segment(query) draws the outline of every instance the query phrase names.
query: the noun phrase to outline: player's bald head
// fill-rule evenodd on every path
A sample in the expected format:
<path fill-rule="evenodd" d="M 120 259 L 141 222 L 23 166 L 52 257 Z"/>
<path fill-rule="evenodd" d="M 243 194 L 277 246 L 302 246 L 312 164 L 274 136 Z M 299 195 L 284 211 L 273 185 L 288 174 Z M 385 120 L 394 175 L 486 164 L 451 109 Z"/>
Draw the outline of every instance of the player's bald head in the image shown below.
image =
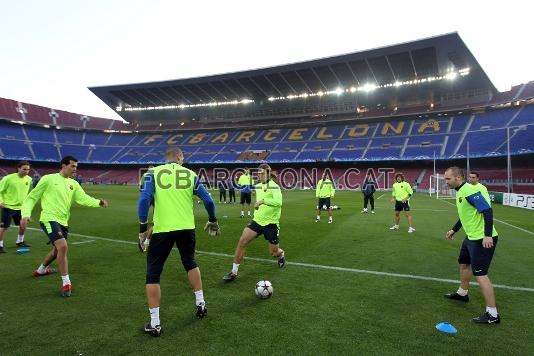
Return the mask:
<path fill-rule="evenodd" d="M 455 189 L 459 187 L 464 183 L 465 179 L 465 177 L 464 170 L 458 167 L 454 166 L 453 167 L 449 167 L 445 172 L 444 177 L 446 183 L 451 189 Z"/>
<path fill-rule="evenodd" d="M 176 162 L 181 164 L 183 161 L 183 152 L 179 147 L 173 146 L 169 146 L 166 151 L 165 156 L 166 161 L 176 161 Z"/>
<path fill-rule="evenodd" d="M 450 172 L 448 173 L 452 176 L 450 177 L 459 177 L 463 179 L 465 179 L 465 174 L 463 169 L 459 167 L 455 166 L 452 166 L 447 169 L 445 173 Z"/>

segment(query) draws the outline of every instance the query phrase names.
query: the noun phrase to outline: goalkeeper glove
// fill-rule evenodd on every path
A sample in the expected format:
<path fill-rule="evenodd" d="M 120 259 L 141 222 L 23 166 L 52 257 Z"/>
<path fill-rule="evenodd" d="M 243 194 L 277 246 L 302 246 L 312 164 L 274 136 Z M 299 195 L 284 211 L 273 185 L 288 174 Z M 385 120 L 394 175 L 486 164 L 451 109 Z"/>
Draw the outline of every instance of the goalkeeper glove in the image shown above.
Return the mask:
<path fill-rule="evenodd" d="M 217 222 L 216 221 L 214 222 L 207 222 L 204 228 L 204 231 L 207 231 L 210 236 L 217 236 L 221 234 L 221 230 Z"/>
<path fill-rule="evenodd" d="M 138 247 L 141 253 L 146 252 L 148 248 L 150 242 L 150 238 L 152 233 L 152 229 L 151 228 L 149 229 L 147 223 L 140 223 L 140 227 L 139 238 Z"/>

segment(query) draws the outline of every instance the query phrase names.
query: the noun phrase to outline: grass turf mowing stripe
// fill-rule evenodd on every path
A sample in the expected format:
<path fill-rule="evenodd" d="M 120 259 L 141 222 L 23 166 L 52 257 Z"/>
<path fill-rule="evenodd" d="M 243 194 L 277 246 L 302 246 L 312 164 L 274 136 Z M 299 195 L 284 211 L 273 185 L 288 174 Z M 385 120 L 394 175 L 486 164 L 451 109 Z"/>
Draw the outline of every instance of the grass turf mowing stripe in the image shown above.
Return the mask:
<path fill-rule="evenodd" d="M 329 270 L 344 272 L 375 275 L 408 279 L 412 279 L 448 283 L 459 284 L 461 281 L 455 280 L 424 276 L 375 271 L 342 267 L 304 263 L 300 262 L 286 262 L 287 265 L 318 269 Z M 86 235 L 68 232 L 71 235 L 91 239 L 126 244 L 137 245 L 137 242 L 120 240 L 95 236 Z M 506 285 L 494 284 L 494 288 L 522 291 L 529 292 L 534 292 L 534 288 L 510 286 Z M 203 255 L 218 256 L 232 259 L 233 255 L 215 252 L 201 251 L 195 251 L 199 254 Z M 245 257 L 246 260 L 256 261 L 266 263 L 277 263 L 273 260 L 253 257 Z M 41 231 L 40 229 L 34 228 L 27 228 L 28 230 Z M 473 281 L 472 285 L 477 285 L 479 284 Z"/>

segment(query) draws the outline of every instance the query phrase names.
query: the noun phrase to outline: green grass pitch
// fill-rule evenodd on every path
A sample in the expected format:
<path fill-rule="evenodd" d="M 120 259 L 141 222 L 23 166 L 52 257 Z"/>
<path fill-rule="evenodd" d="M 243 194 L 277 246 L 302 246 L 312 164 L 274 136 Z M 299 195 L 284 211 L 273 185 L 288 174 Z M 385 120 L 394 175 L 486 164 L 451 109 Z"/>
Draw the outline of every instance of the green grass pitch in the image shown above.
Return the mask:
<path fill-rule="evenodd" d="M 376 215 L 360 214 L 363 196 L 358 192 L 338 192 L 333 202 L 343 208 L 334 212 L 334 224 L 327 224 L 325 213 L 320 223 L 314 223 L 314 191 L 285 191 L 281 225 L 281 247 L 285 249 L 288 265 L 280 270 L 269 256 L 266 240 L 261 238 L 251 243 L 237 281 L 223 284 L 222 276 L 230 270 L 235 246 L 247 219 L 239 218 L 239 205 L 216 204 L 223 235 L 214 239 L 201 230 L 207 217 L 202 205 L 195 204 L 197 223 L 197 260 L 202 272 L 208 315 L 203 321 L 195 318 L 194 298 L 176 250 L 169 257 L 162 278 L 162 304 L 160 313 L 164 330 L 160 339 L 140 333 L 140 326 L 149 320 L 144 292 L 145 258 L 137 249 L 136 187 L 89 186 L 85 188 L 90 195 L 109 199 L 109 209 L 73 208 L 70 224 L 69 252 L 70 274 L 74 289 L 72 298 L 61 299 L 59 274 L 35 279 L 31 274 L 49 249 L 46 238 L 34 221 L 25 238 L 33 245 L 29 254 L 18 255 L 14 246 L 16 230 L 11 227 L 5 240 L 6 254 L 0 256 L 0 355 L 116 355 L 181 354 L 186 355 L 311 354 L 531 354 L 534 349 L 534 234 L 534 220 L 532 211 L 494 205 L 494 217 L 509 224 L 495 222 L 500 238 L 489 274 L 494 284 L 531 289 L 495 288 L 502 324 L 487 326 L 473 324 L 470 319 L 484 311 L 484 302 L 478 286 L 470 286 L 470 303 L 462 304 L 444 299 L 442 294 L 456 290 L 458 284 L 447 280 L 458 280 L 457 257 L 462 238 L 461 234 L 453 241 L 445 240 L 444 235 L 457 219 L 455 206 L 417 193 L 411 201 L 416 232 L 408 235 L 406 220 L 402 217 L 400 230 L 391 232 L 392 210 L 388 194 L 376 193 Z M 262 301 L 254 296 L 254 284 L 263 278 L 273 282 L 274 296 Z M 454 337 L 439 333 L 434 326 L 441 321 L 451 322 L 459 331 Z M 400 275 L 432 277 L 437 280 L 415 279 Z"/>

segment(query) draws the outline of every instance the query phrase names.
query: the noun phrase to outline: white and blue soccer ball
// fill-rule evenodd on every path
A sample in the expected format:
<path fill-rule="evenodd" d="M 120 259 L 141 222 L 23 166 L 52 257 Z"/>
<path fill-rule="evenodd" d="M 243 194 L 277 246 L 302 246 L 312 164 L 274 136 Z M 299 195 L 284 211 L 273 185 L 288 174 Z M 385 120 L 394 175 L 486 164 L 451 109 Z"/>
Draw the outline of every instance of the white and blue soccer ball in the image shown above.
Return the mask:
<path fill-rule="evenodd" d="M 271 297 L 273 293 L 273 287 L 271 282 L 266 280 L 262 280 L 258 282 L 257 282 L 255 286 L 255 292 L 257 297 L 261 299 L 267 299 Z"/>

